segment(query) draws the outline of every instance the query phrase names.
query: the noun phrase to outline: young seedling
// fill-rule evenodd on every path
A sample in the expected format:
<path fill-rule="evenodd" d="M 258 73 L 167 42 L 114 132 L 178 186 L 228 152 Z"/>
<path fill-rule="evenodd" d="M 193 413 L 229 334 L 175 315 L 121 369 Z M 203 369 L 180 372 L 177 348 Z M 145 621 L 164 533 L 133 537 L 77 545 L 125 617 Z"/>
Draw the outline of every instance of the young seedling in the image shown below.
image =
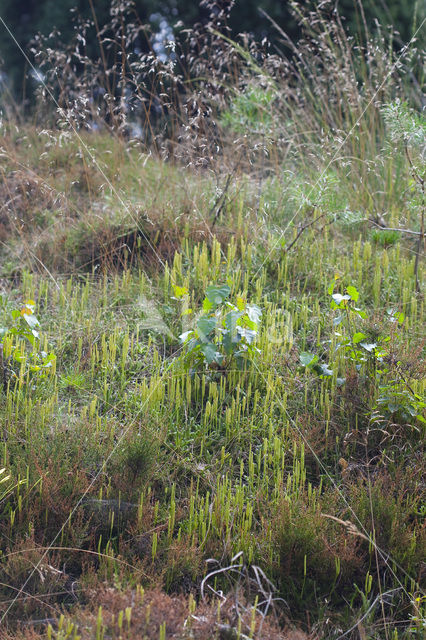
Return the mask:
<path fill-rule="evenodd" d="M 257 336 L 259 323 L 262 314 L 261 310 L 257 305 L 249 304 L 242 298 L 238 297 L 235 304 L 228 300 L 231 291 L 228 285 L 212 285 L 206 288 L 206 295 L 202 304 L 202 312 L 196 321 L 195 328 L 181 334 L 180 339 L 185 346 L 184 361 L 186 366 L 193 372 L 205 370 L 224 372 L 236 368 L 243 370 L 254 358 L 260 351 L 254 344 Z M 175 298 L 181 299 L 188 294 L 186 289 L 179 287 L 175 287 Z"/>

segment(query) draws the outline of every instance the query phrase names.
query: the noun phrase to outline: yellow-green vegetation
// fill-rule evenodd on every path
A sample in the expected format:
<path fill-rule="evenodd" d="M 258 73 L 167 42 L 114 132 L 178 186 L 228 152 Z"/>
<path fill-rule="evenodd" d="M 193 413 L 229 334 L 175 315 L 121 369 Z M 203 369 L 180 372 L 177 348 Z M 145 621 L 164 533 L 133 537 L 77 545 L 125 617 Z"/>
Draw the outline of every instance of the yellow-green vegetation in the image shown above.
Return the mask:
<path fill-rule="evenodd" d="M 252 51 L 214 32 L 212 46 L 227 48 L 229 71 L 219 70 L 230 89 L 214 114 L 206 108 L 205 128 L 187 110 L 186 137 L 169 135 L 162 151 L 151 140 L 131 140 L 110 123 L 100 131 L 84 132 L 74 121 L 47 129 L 20 121 L 3 122 L 0 227 L 0 625 L 2 638 L 61 640 L 243 638 L 261 639 L 350 638 L 400 640 L 423 637 L 424 629 L 424 407 L 423 327 L 424 157 L 425 123 L 408 88 L 397 80 L 375 85 L 379 44 L 366 70 L 354 51 L 352 61 L 333 29 L 320 23 L 325 58 L 341 62 L 331 89 L 326 76 L 334 72 L 301 46 L 297 71 L 289 84 L 274 56 L 255 57 Z M 176 125 L 184 118 L 176 106 Z M 324 75 L 315 76 L 314 62 Z"/>

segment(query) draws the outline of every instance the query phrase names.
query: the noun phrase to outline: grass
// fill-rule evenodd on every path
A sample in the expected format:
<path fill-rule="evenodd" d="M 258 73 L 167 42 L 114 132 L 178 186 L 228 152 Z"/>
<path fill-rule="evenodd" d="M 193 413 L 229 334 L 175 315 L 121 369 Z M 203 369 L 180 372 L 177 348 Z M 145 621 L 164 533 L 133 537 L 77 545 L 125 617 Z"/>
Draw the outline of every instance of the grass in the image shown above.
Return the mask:
<path fill-rule="evenodd" d="M 114 132 L 48 131 L 25 122 L 3 124 L 0 229 L 0 285 L 5 307 L 1 324 L 11 321 L 7 312 L 32 299 L 40 327 L 39 349 L 56 355 L 49 369 L 31 372 L 31 351 L 27 338 L 3 331 L 0 403 L 0 506 L 0 616 L 5 638 L 37 639 L 168 638 L 385 638 L 389 640 L 420 638 L 424 629 L 424 438 L 423 297 L 418 223 L 422 205 L 417 177 L 425 170 L 418 147 L 389 142 L 380 108 L 367 102 L 377 88 L 373 74 L 364 73 L 365 96 L 355 90 L 362 56 L 349 59 L 330 22 L 321 40 L 340 65 L 328 102 L 315 102 L 313 92 L 325 90 L 327 67 L 315 86 L 315 71 L 327 49 L 314 53 L 301 42 L 297 76 L 305 93 L 300 105 L 295 85 L 272 73 L 274 58 L 268 57 L 261 73 L 247 50 L 223 38 L 210 44 L 234 53 L 225 76 L 233 103 L 216 106 L 218 133 L 196 127 L 200 149 L 216 143 L 221 152 L 187 158 L 195 133 L 172 139 L 176 154 L 165 161 L 152 141 L 130 141 Z M 179 335 L 193 326 L 208 285 L 228 283 L 232 302 L 240 298 L 263 309 L 254 356 L 242 371 L 205 365 L 189 370 Z M 382 101 L 407 91 L 396 78 L 380 89 Z M 287 130 L 298 143 L 280 147 Z M 183 300 L 176 299 L 176 285 L 189 291 Z M 253 117 L 266 129 L 254 133 Z M 386 230 L 376 221 L 385 212 Z M 263 117 L 266 101 L 272 115 Z"/>

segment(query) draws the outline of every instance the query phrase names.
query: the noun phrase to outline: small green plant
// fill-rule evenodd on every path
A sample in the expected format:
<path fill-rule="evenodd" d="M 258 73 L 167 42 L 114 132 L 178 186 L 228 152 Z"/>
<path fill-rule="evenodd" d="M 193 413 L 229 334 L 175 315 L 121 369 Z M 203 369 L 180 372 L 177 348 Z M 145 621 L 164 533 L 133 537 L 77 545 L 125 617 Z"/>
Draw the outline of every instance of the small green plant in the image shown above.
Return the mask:
<path fill-rule="evenodd" d="M 409 630 L 411 634 L 414 634 L 414 637 L 420 638 L 423 637 L 426 630 L 426 596 L 421 594 L 414 597 L 412 597 L 412 604 L 413 612 L 410 617 L 411 621 L 411 626 Z"/>
<path fill-rule="evenodd" d="M 180 339 L 185 346 L 184 362 L 193 372 L 208 369 L 224 372 L 235 367 L 242 370 L 260 351 L 255 345 L 259 323 L 262 313 L 260 308 L 256 305 L 247 304 L 243 298 L 238 297 L 235 304 L 227 300 L 230 294 L 230 287 L 226 285 L 212 285 L 206 288 L 206 295 L 202 304 L 202 314 L 198 317 L 195 328 L 181 334 Z M 175 287 L 175 298 L 182 298 L 188 295 L 188 291 L 182 287 Z M 190 308 L 186 313 L 193 313 Z"/>
<path fill-rule="evenodd" d="M 354 286 L 348 286 L 343 294 L 334 291 L 335 281 L 329 286 L 328 292 L 332 299 L 330 305 L 332 311 L 339 311 L 333 320 L 335 342 L 334 353 L 343 352 L 346 361 L 354 366 L 359 372 L 363 364 L 374 358 L 379 358 L 383 356 L 382 343 L 388 341 L 389 337 L 383 338 L 379 336 L 374 342 L 370 341 L 365 333 L 359 331 L 356 325 L 359 319 L 367 320 L 367 313 L 356 305 L 360 294 Z M 321 376 L 330 376 L 334 373 L 329 366 L 318 362 L 318 355 L 304 352 L 300 356 L 300 363 L 305 367 L 309 367 Z M 344 383 L 344 377 L 338 381 Z"/>
<path fill-rule="evenodd" d="M 334 334 L 334 355 L 339 352 L 344 354 L 344 358 L 349 365 L 354 365 L 355 369 L 359 372 L 364 364 L 373 362 L 375 371 L 376 363 L 381 362 L 386 355 L 385 344 L 390 341 L 390 336 L 378 333 L 372 340 L 358 326 L 359 321 L 368 319 L 367 312 L 358 306 L 359 292 L 354 286 L 348 286 L 343 294 L 334 291 L 336 282 L 334 280 L 329 287 L 328 292 L 331 297 L 330 309 L 339 313 L 333 318 Z M 318 356 L 312 353 L 302 352 L 299 359 L 302 366 L 311 368 L 320 375 L 331 376 L 333 372 L 328 365 L 318 363 Z M 388 313 L 390 322 L 396 322 L 400 324 L 404 321 L 404 314 L 396 310 L 391 309 Z"/>
<path fill-rule="evenodd" d="M 338 311 L 338 315 L 334 317 L 333 324 L 335 328 L 334 335 L 336 339 L 335 351 L 343 351 L 347 362 L 355 365 L 356 370 L 359 372 L 363 364 L 381 358 L 386 354 L 383 348 L 384 344 L 390 340 L 390 336 L 383 336 L 377 335 L 372 342 L 365 333 L 359 330 L 357 323 L 358 319 L 366 320 L 368 317 L 366 311 L 357 306 L 360 292 L 353 286 L 348 286 L 344 294 L 338 293 L 334 293 L 335 281 L 329 287 L 328 292 L 332 298 L 330 306 L 333 311 Z M 399 314 L 400 323 L 404 318 L 403 314 Z"/>
<path fill-rule="evenodd" d="M 41 348 L 41 342 L 39 332 L 40 323 L 34 313 L 35 303 L 33 300 L 26 300 L 20 309 L 11 309 L 6 299 L 0 295 L 0 310 L 3 316 L 4 326 L 0 326 L 0 342 L 4 357 L 11 358 L 29 372 L 44 374 L 49 370 L 53 368 L 57 358 L 53 352 L 48 353 Z M 29 344 L 31 350 L 25 348 Z"/>
<path fill-rule="evenodd" d="M 426 406 L 421 397 L 413 391 L 407 383 L 398 373 L 399 362 L 393 362 L 386 347 L 392 337 L 385 332 L 376 334 L 372 340 L 357 325 L 358 320 L 367 320 L 368 316 L 365 310 L 358 307 L 359 291 L 353 286 L 348 286 L 343 294 L 334 292 L 335 281 L 329 287 L 328 292 L 331 296 L 331 309 L 339 312 L 333 319 L 335 343 L 334 354 L 343 353 L 348 367 L 354 366 L 358 374 L 364 366 L 364 372 L 377 391 L 374 407 L 371 413 L 373 421 L 384 417 L 401 422 L 410 422 L 413 418 L 422 423 L 426 422 L 422 415 Z M 300 365 L 310 369 L 322 377 L 333 376 L 333 371 L 328 364 L 320 363 L 317 354 L 302 352 L 299 357 Z M 403 313 L 391 308 L 387 310 L 387 319 L 391 324 L 401 325 L 405 318 Z M 337 378 L 338 384 L 343 384 L 346 378 Z"/>
<path fill-rule="evenodd" d="M 401 381 L 395 380 L 380 386 L 375 408 L 377 412 L 372 414 L 374 419 L 377 413 L 388 419 L 392 419 L 393 422 L 411 422 L 415 419 L 426 425 L 426 421 L 423 415 L 426 404 L 419 395 L 408 389 L 405 383 Z"/>
<path fill-rule="evenodd" d="M 304 367 L 310 369 L 316 373 L 321 377 L 323 376 L 328 377 L 333 375 L 333 372 L 330 368 L 328 364 L 319 362 L 319 358 L 318 355 L 308 352 L 302 352 L 299 357 L 299 361 L 303 368 Z"/>

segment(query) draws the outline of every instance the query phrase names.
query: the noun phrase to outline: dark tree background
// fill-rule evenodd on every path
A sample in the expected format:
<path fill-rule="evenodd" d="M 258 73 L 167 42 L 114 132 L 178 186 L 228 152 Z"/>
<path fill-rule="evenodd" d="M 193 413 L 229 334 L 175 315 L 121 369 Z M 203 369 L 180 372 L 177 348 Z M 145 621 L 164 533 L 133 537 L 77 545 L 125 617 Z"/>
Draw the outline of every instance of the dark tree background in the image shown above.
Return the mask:
<path fill-rule="evenodd" d="M 28 53 L 28 45 L 37 32 L 47 35 L 55 28 L 61 32 L 61 38 L 65 43 L 73 37 L 75 27 L 71 11 L 75 7 L 78 15 L 84 18 L 91 18 L 93 9 L 100 28 L 108 22 L 111 0 L 0 0 L 0 15 L 24 50 Z M 277 34 L 267 19 L 259 12 L 258 8 L 263 8 L 293 39 L 297 39 L 298 31 L 297 23 L 291 13 L 289 0 L 236 0 L 231 15 L 230 26 L 234 33 L 248 32 L 259 38 L 267 37 L 273 41 Z M 366 21 L 369 28 L 373 26 L 375 18 L 383 26 L 393 24 L 399 35 L 395 40 L 396 47 L 409 40 L 412 35 L 416 8 L 424 6 L 422 1 L 392 0 L 362 0 Z M 171 26 L 180 21 L 188 27 L 207 18 L 208 10 L 195 0 L 134 0 L 135 9 L 141 20 L 146 23 L 158 21 L 160 15 L 165 17 Z M 18 98 L 22 95 L 26 82 L 28 67 L 23 56 L 3 25 L 0 22 L 0 67 L 7 75 L 9 84 Z M 336 5 L 354 36 L 363 32 L 363 19 L 360 13 L 360 0 L 337 0 Z M 229 0 L 216 0 L 219 5 L 229 4 Z M 92 46 L 96 48 L 96 38 L 94 33 Z"/>

